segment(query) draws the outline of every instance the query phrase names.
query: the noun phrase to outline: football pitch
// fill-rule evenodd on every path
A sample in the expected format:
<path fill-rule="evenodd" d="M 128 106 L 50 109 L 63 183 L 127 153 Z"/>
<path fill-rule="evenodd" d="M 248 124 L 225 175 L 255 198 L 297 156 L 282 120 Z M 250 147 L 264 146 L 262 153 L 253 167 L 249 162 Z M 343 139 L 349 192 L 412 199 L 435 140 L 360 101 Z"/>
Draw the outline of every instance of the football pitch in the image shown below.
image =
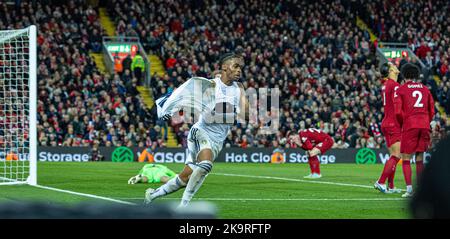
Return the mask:
<path fill-rule="evenodd" d="M 343 219 L 377 218 L 384 219 L 410 218 L 409 207 L 409 200 L 401 198 L 401 194 L 383 194 L 373 189 L 373 184 L 381 172 L 383 165 L 331 164 L 321 165 L 322 179 L 303 179 L 309 172 L 309 166 L 305 164 L 242 164 L 216 163 L 212 171 L 199 191 L 195 196 L 194 200 L 208 201 L 216 205 L 218 212 L 218 218 L 256 218 L 266 219 L 270 218 Z M 128 178 L 137 174 L 143 163 L 124 163 L 102 162 L 76 163 L 38 162 L 38 184 L 52 189 L 34 187 L 25 185 L 0 186 L 0 202 L 23 200 L 28 201 L 43 201 L 50 203 L 74 204 L 87 201 L 94 201 L 104 203 L 119 203 L 142 204 L 145 190 L 149 187 L 157 188 L 160 184 L 145 184 L 127 185 Z M 399 163 L 395 179 L 396 187 L 405 189 L 402 171 Z M 164 198 L 159 199 L 154 202 L 166 202 L 173 199 L 177 203 L 181 198 L 183 189 Z M 176 172 L 183 168 L 184 164 L 164 164 Z"/>

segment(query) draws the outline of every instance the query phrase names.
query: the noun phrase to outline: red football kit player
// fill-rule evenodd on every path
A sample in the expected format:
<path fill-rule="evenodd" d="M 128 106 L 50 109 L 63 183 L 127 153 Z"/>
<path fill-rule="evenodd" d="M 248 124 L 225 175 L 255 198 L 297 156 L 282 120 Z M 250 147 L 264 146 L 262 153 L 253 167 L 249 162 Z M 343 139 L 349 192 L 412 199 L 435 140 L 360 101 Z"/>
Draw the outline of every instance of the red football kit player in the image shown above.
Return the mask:
<path fill-rule="evenodd" d="M 402 197 L 412 197 L 411 171 L 410 160 L 414 153 L 416 157 L 416 176 L 419 177 L 423 167 L 423 155 L 428 149 L 431 142 L 430 131 L 430 123 L 434 115 L 434 101 L 430 92 L 427 87 L 420 83 L 412 81 L 419 77 L 419 70 L 417 66 L 407 63 L 402 68 L 402 73 L 407 81 L 397 90 L 397 94 L 394 98 L 395 112 L 397 118 L 402 127 L 401 150 L 403 162 L 402 167 L 407 187 L 407 191 Z"/>
<path fill-rule="evenodd" d="M 311 128 L 304 130 L 298 132 L 298 134 L 289 135 L 290 141 L 307 152 L 309 164 L 310 166 L 311 174 L 304 178 L 320 178 L 321 176 L 320 167 L 320 163 L 318 157 L 319 154 L 323 154 L 333 146 L 334 140 L 327 134 L 320 130 Z"/>
<path fill-rule="evenodd" d="M 384 112 L 384 117 L 381 126 L 381 130 L 385 138 L 390 155 L 390 157 L 385 164 L 381 175 L 377 182 L 374 184 L 374 188 L 384 193 L 399 193 L 402 191 L 394 188 L 394 178 L 397 164 L 400 159 L 400 151 L 401 129 L 400 125 L 396 118 L 394 110 L 394 97 L 398 88 L 401 86 L 397 81 L 399 73 L 400 73 L 397 67 L 391 63 L 386 63 L 381 66 L 380 72 L 384 78 L 383 80 L 382 93 Z M 387 178 L 388 180 L 389 186 L 387 190 L 385 183 Z"/>

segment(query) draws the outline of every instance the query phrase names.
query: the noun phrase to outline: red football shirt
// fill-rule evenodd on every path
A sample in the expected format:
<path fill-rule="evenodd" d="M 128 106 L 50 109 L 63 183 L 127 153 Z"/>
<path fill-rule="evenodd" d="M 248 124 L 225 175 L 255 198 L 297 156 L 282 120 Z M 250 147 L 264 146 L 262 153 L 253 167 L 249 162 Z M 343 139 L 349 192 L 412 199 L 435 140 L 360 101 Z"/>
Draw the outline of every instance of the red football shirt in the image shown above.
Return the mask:
<path fill-rule="evenodd" d="M 383 128 L 387 127 L 391 127 L 400 128 L 400 125 L 395 116 L 394 105 L 394 97 L 396 94 L 396 92 L 400 86 L 401 85 L 397 82 L 391 79 L 386 79 L 382 87 L 382 92 L 384 111 L 384 117 L 381 126 Z"/>
<path fill-rule="evenodd" d="M 302 149 L 306 150 L 310 150 L 320 143 L 325 141 L 328 138 L 330 138 L 330 136 L 322 131 L 317 129 L 311 128 L 309 129 L 303 130 L 299 132 L 299 136 L 302 143 Z"/>
<path fill-rule="evenodd" d="M 417 128 L 430 129 L 430 123 L 434 115 L 434 101 L 430 92 L 427 87 L 422 84 L 411 81 L 408 81 L 400 87 L 397 91 L 397 95 L 398 96 L 394 97 L 395 113 L 398 120 L 402 126 L 403 131 L 413 128 Z"/>

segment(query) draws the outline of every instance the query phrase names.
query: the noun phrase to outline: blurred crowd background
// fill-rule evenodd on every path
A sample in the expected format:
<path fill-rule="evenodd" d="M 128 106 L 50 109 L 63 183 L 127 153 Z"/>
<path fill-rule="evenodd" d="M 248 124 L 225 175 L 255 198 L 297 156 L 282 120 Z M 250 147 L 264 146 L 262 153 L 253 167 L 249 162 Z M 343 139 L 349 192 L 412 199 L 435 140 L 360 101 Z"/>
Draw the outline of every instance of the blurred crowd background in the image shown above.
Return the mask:
<path fill-rule="evenodd" d="M 365 22 L 381 41 L 406 42 L 424 64 L 431 68 L 432 75 L 422 80 L 430 89 L 436 102 L 450 114 L 449 68 L 450 20 L 446 15 L 450 10 L 450 1 L 378 0 L 327 1 L 323 2 L 291 0 L 277 1 L 242 1 L 220 0 L 215 1 L 149 0 L 126 1 L 122 0 L 108 0 L 105 5 L 116 26 L 115 36 L 138 36 L 146 52 L 158 55 L 162 59 L 167 74 L 163 76 L 152 75 L 151 88 L 155 99 L 175 89 L 192 76 L 213 77 L 213 72 L 218 70 L 217 60 L 221 54 L 232 51 L 240 51 L 246 61 L 241 80 L 246 88 L 279 88 L 281 92 L 280 107 L 280 131 L 271 135 L 261 134 L 259 124 L 235 124 L 225 142 L 225 147 L 279 147 L 287 131 L 318 127 L 329 134 L 335 139 L 335 148 L 380 148 L 385 144 L 381 129 L 383 110 L 381 95 L 381 81 L 376 54 L 377 41 L 371 43 L 369 32 L 356 27 L 357 15 Z M 99 9 L 82 0 L 59 2 L 45 1 L 18 1 L 13 5 L 0 2 L 0 29 L 19 29 L 34 24 L 38 27 L 38 140 L 41 146 L 107 146 L 166 147 L 168 125 L 174 129 L 179 146 L 186 147 L 190 124 L 158 121 L 153 110 L 146 106 L 136 87 L 143 83 L 127 63 L 120 74 L 101 74 L 89 53 L 102 51 L 102 36 L 106 35 L 99 20 Z M 431 126 L 433 143 L 443 138 L 450 130 L 445 118 L 437 111 Z M 438 76 L 438 82 L 433 79 L 434 75 Z"/>

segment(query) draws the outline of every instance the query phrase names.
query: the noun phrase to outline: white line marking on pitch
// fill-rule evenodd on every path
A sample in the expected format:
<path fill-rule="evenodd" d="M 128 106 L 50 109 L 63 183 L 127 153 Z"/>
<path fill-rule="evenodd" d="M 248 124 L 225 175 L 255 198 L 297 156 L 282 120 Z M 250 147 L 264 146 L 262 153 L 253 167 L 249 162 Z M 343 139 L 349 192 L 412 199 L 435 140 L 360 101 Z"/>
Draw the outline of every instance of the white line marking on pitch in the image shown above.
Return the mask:
<path fill-rule="evenodd" d="M 405 198 L 195 198 L 193 200 L 217 201 L 401 201 L 408 200 Z M 143 196 L 139 198 L 119 198 L 122 200 L 143 200 Z M 181 198 L 162 198 L 160 199 L 169 200 L 181 200 Z"/>
<path fill-rule="evenodd" d="M 91 194 L 81 193 L 68 190 L 66 190 L 50 187 L 39 185 L 32 185 L 35 187 L 49 190 L 66 193 L 72 194 L 80 196 L 88 197 L 98 199 L 109 201 L 117 203 L 125 204 L 130 205 L 136 205 L 136 204 L 131 202 L 119 200 L 111 198 L 100 196 L 95 195 Z"/>
<path fill-rule="evenodd" d="M 270 199 L 250 198 L 244 199 L 246 198 L 201 198 L 195 199 L 192 200 L 198 200 L 221 201 L 274 201 L 272 200 L 279 201 L 333 201 L 399 201 L 406 200 L 403 198 L 350 198 L 348 199 L 334 198 L 329 199 L 325 198 L 319 199 L 321 198 L 304 198 L 282 199 Z M 210 174 L 223 176 L 242 177 L 252 178 L 267 179 L 272 179 L 286 181 L 300 182 L 320 184 L 336 185 L 341 186 L 356 187 L 365 188 L 369 188 L 373 189 L 373 186 L 354 184 L 342 183 L 323 181 L 317 181 L 288 178 L 276 177 L 268 176 L 246 175 L 239 174 L 218 173 L 212 173 Z M 143 197 L 139 198 L 135 198 L 131 197 L 132 198 L 119 198 L 125 200 L 143 200 Z M 167 200 L 180 200 L 180 198 L 160 198 Z"/>
<path fill-rule="evenodd" d="M 373 186 L 355 184 L 341 183 L 334 182 L 320 181 L 306 180 L 291 178 L 276 177 L 268 176 L 247 175 L 238 174 L 220 173 L 211 173 L 211 174 L 224 176 L 241 177 L 253 178 L 268 179 L 280 180 L 285 181 L 302 182 L 309 183 L 334 185 L 345 186 L 353 187 L 368 188 L 373 188 Z"/>

